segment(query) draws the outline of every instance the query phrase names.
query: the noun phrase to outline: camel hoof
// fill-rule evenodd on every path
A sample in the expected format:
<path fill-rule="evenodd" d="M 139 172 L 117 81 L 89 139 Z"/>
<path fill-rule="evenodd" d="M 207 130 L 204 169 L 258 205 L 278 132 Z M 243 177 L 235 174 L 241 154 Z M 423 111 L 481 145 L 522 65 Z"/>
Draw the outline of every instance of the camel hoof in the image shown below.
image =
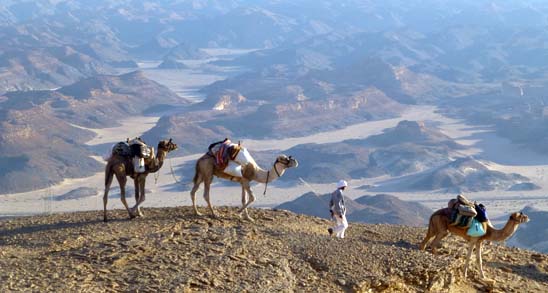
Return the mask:
<path fill-rule="evenodd" d="M 194 207 L 194 211 L 196 216 L 202 216 L 202 213 L 200 212 L 199 211 L 195 205 Z"/>

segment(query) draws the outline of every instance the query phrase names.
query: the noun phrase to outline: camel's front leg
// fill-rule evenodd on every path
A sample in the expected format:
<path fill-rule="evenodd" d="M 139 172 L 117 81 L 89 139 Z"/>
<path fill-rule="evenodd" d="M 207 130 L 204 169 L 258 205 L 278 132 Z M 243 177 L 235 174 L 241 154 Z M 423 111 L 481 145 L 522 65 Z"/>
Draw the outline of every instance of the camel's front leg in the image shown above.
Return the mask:
<path fill-rule="evenodd" d="M 247 200 L 246 191 L 243 184 L 241 184 L 241 195 L 242 209 L 245 205 L 246 207 Z M 239 213 L 240 219 L 244 214 L 241 209 L 238 210 Z M 247 219 L 250 216 L 247 213 L 247 208 L 246 211 L 245 215 Z"/>
<path fill-rule="evenodd" d="M 134 183 L 134 189 L 135 201 L 135 205 L 131 208 L 130 209 L 132 214 L 135 215 L 136 215 L 136 207 L 139 201 L 140 193 L 138 180 L 139 176 L 137 176 L 137 177 L 133 179 Z"/>
<path fill-rule="evenodd" d="M 246 180 L 242 180 L 242 183 L 241 181 L 243 191 L 247 191 L 247 195 L 250 197 L 244 203 L 245 196 L 243 193 L 243 197 L 242 202 L 243 205 L 239 212 L 244 214 L 245 218 L 251 221 L 253 221 L 253 220 L 249 215 L 247 209 L 248 206 L 255 201 L 255 197 L 250 187 L 250 182 Z"/>
<path fill-rule="evenodd" d="M 475 244 L 475 243 L 471 242 L 473 243 L 469 243 L 468 251 L 465 264 L 464 276 L 466 279 L 467 275 L 467 271 L 468 271 L 469 264 L 471 257 Z"/>
<path fill-rule="evenodd" d="M 141 205 L 145 200 L 146 197 L 145 192 L 146 177 L 144 177 L 140 176 L 135 185 L 135 190 L 139 190 L 139 197 L 136 203 L 135 202 L 135 207 L 133 208 L 133 212 L 134 212 L 140 217 L 144 217 L 145 215 L 141 209 Z"/>
<path fill-rule="evenodd" d="M 476 256 L 479 268 L 481 278 L 484 279 L 485 279 L 485 277 L 482 264 L 482 255 L 481 257 L 482 249 L 482 243 L 483 242 L 479 241 L 478 242 L 476 245 Z"/>

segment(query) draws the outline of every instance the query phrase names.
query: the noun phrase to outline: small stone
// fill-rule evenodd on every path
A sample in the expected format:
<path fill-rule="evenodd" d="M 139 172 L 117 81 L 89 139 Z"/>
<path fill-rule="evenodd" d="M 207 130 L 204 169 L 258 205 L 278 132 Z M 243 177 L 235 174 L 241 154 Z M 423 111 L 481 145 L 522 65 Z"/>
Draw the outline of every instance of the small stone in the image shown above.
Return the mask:
<path fill-rule="evenodd" d="M 337 283 L 342 286 L 346 286 L 346 280 L 343 279 L 339 279 L 338 278 Z"/>

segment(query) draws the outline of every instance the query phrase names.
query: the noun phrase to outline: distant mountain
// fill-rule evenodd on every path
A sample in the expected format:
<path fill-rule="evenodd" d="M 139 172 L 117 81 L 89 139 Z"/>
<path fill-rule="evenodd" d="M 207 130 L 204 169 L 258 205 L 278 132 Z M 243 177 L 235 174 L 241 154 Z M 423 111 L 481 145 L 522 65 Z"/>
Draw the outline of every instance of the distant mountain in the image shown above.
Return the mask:
<path fill-rule="evenodd" d="M 543 253 L 548 253 L 548 227 L 545 225 L 548 220 L 548 211 L 544 211 L 536 209 L 533 207 L 528 206 L 521 211 L 530 217 L 531 221 L 525 224 L 522 224 L 515 234 L 513 238 L 509 240 L 509 243 L 516 246 L 533 250 Z"/>
<path fill-rule="evenodd" d="M 99 189 L 95 188 L 85 187 L 79 187 L 64 194 L 57 196 L 54 198 L 52 198 L 56 201 L 73 200 L 78 200 L 84 198 L 96 196 L 100 195 L 99 194 Z M 132 194 L 129 191 L 128 192 L 128 194 Z"/>
<path fill-rule="evenodd" d="M 0 91 L 29 90 L 55 88 L 64 85 L 69 85 L 83 78 L 90 77 L 99 74 L 112 73 L 113 69 L 100 61 L 77 51 L 70 47 L 63 47 L 36 48 L 28 49 L 13 49 L 8 51 L 0 52 L 0 68 L 3 72 L 0 81 Z"/>
<path fill-rule="evenodd" d="M 387 191 L 406 190 L 415 191 L 438 190 L 449 192 L 473 192 L 500 189 L 506 190 L 514 186 L 525 182 L 529 182 L 529 178 L 514 173 L 508 174 L 492 170 L 487 167 L 481 162 L 472 158 L 459 158 L 449 163 L 433 169 L 399 178 L 391 179 L 381 183 L 372 190 L 379 191 Z"/>
<path fill-rule="evenodd" d="M 383 134 L 371 136 L 365 139 L 353 139 L 335 143 L 319 144 L 306 144 L 295 146 L 285 152 L 299 158 L 301 162 L 299 168 L 287 175 L 286 179 L 296 179 L 301 177 L 308 181 L 321 183 L 332 178 L 369 178 L 384 175 L 399 176 L 423 171 L 438 167 L 451 162 L 455 153 L 463 147 L 437 130 L 433 127 L 425 126 L 422 122 L 402 121 L 396 127 L 387 129 Z"/>
<path fill-rule="evenodd" d="M 178 44 L 174 47 L 170 49 L 168 53 L 164 57 L 164 59 L 172 59 L 176 60 L 189 59 L 204 59 L 210 56 L 206 52 L 200 49 L 193 44 L 183 42 Z"/>
<path fill-rule="evenodd" d="M 177 46 L 177 42 L 173 39 L 160 36 L 158 36 L 136 47 L 129 49 L 129 53 L 137 58 L 147 60 L 152 59 L 156 59 L 160 56 L 164 56 L 166 54 L 171 50 Z"/>
<path fill-rule="evenodd" d="M 380 194 L 373 196 L 363 196 L 354 200 L 345 196 L 345 203 L 347 210 L 347 219 L 351 222 L 372 223 L 376 224 L 385 223 L 415 226 L 422 226 L 427 222 L 432 212 L 430 209 L 418 203 L 402 201 L 392 195 Z M 328 194 L 319 196 L 309 192 L 292 201 L 281 204 L 274 208 L 279 209 L 288 210 L 296 213 L 303 214 L 325 218 L 329 218 L 329 202 L 332 195 Z"/>
<path fill-rule="evenodd" d="M 416 202 L 403 201 L 394 196 L 386 194 L 379 194 L 372 196 L 363 196 L 355 199 L 356 202 L 368 207 L 373 207 L 384 212 L 381 214 L 372 213 L 365 209 L 363 209 L 349 216 L 349 220 L 367 223 L 379 223 L 402 224 L 413 226 L 422 226 L 428 223 L 430 217 L 433 211 L 424 205 Z"/>
<path fill-rule="evenodd" d="M 365 141 L 368 144 L 378 147 L 386 147 L 398 144 L 406 143 L 410 143 L 424 145 L 435 145 L 444 146 L 448 148 L 455 149 L 464 148 L 451 138 L 440 131 L 432 127 L 426 127 L 424 122 L 418 121 L 411 121 L 403 120 L 398 123 L 396 127 L 387 129 L 384 130 L 382 134 L 369 136 Z"/>
<path fill-rule="evenodd" d="M 99 171 L 102 165 L 90 156 L 94 154 L 85 146 L 85 142 L 93 137 L 93 133 L 75 126 L 76 125 L 95 128 L 100 128 L 115 125 L 118 120 L 134 114 L 139 114 L 155 104 L 175 103 L 184 104 L 188 102 L 160 84 L 147 79 L 139 71 L 119 76 L 99 76 L 83 80 L 72 85 L 51 91 L 41 91 L 11 92 L 0 97 L 0 143 L 1 159 L 10 164 L 3 164 L 0 173 L 0 183 L 3 187 L 1 193 L 21 192 L 48 186 L 68 178 L 83 177 Z M 125 134 L 120 134 L 120 140 L 126 138 Z"/>
<path fill-rule="evenodd" d="M 166 59 L 160 64 L 159 64 L 157 68 L 162 69 L 184 69 L 188 68 L 185 64 L 176 60 L 172 59 Z"/>
<path fill-rule="evenodd" d="M 228 90 L 221 92 L 216 97 L 211 96 L 200 104 L 189 108 L 189 110 L 159 122 L 165 125 L 154 127 L 145 136 L 173 136 L 178 139 L 189 143 L 187 151 L 198 148 L 202 151 L 210 142 L 227 137 L 254 138 L 272 138 L 293 137 L 312 134 L 321 131 L 332 130 L 363 121 L 395 117 L 405 108 L 373 87 L 349 97 L 340 97 L 324 100 L 294 100 L 290 102 L 279 101 L 279 103 L 262 101 L 250 98 L 237 91 Z M 192 141 L 187 138 L 194 133 L 201 133 L 200 137 L 193 135 Z M 293 92 L 294 98 L 298 99 L 299 93 Z M 254 127 L 245 127 L 250 124 Z"/>

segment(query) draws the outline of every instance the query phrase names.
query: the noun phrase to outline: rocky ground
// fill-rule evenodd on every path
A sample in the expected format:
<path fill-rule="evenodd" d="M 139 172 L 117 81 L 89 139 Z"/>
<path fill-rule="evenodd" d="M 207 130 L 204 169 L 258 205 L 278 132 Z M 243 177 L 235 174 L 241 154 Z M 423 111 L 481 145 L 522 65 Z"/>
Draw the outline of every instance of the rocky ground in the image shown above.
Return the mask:
<path fill-rule="evenodd" d="M 471 276 L 463 281 L 460 268 L 464 262 L 465 247 L 463 241 L 454 237 L 447 238 L 439 256 L 418 250 L 417 245 L 425 233 L 425 229 L 404 226 L 351 224 L 345 240 L 328 237 L 326 229 L 331 223 L 326 220 L 280 211 L 252 209 L 253 223 L 239 219 L 234 208 L 220 208 L 220 219 L 194 216 L 189 207 L 146 209 L 146 218 L 128 220 L 124 211 L 110 211 L 111 222 L 102 223 L 102 212 L 71 213 L 0 220 L 0 291 L 70 292 L 155 291 L 183 292 L 190 291 L 234 291 L 271 292 L 275 291 L 356 292 L 548 292 L 548 255 L 496 245 L 488 245 L 484 253 L 485 274 L 492 279 L 480 282 L 474 261 Z"/>

